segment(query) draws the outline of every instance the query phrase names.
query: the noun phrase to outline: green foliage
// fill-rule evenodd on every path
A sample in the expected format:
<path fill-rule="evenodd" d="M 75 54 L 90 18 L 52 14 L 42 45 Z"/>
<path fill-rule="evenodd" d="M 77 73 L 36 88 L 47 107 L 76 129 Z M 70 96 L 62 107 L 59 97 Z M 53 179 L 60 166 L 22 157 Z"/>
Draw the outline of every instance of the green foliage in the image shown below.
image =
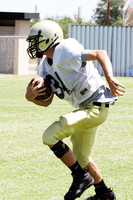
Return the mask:
<path fill-rule="evenodd" d="M 61 27 L 63 31 L 64 37 L 65 38 L 67 38 L 68 37 L 69 25 L 70 24 L 74 23 L 73 22 L 73 20 L 72 19 L 68 17 L 63 17 L 65 18 L 58 19 L 60 20 L 56 22 L 61 26 Z"/>
<path fill-rule="evenodd" d="M 123 22 L 123 20 L 121 16 L 119 16 L 115 19 L 117 20 L 113 22 L 112 25 L 113 26 L 122 26 Z"/>
<path fill-rule="evenodd" d="M 110 25 L 122 25 L 123 9 L 125 2 L 125 0 L 110 0 Z M 96 9 L 94 15 L 94 19 L 96 24 L 101 25 L 107 25 L 107 2 L 109 1 L 105 0 L 101 0 Z"/>

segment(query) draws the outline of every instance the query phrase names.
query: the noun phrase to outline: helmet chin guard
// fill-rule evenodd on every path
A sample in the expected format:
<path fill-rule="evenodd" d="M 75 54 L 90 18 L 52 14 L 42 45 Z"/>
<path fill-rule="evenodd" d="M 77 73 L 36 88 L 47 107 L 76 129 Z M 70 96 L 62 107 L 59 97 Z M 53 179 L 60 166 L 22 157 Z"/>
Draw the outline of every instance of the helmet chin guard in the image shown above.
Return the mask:
<path fill-rule="evenodd" d="M 37 51 L 36 54 L 37 59 L 38 58 L 42 58 L 43 56 L 43 54 L 42 53 Z"/>
<path fill-rule="evenodd" d="M 29 43 L 29 46 L 27 50 L 27 52 L 30 58 L 33 59 L 37 58 L 41 58 L 43 57 L 43 53 L 49 49 L 56 44 L 61 42 L 60 41 L 63 39 L 63 33 L 61 28 L 56 22 L 49 20 L 44 20 L 39 22 L 34 25 L 33 26 L 30 30 L 30 32 L 28 36 L 26 41 L 30 42 Z"/>

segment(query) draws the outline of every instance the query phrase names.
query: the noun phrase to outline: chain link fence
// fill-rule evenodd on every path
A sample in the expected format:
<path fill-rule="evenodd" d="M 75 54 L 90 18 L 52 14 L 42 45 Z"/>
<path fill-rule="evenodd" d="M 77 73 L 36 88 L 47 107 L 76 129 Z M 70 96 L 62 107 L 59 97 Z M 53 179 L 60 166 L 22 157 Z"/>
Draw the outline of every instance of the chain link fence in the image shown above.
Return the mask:
<path fill-rule="evenodd" d="M 26 52 L 27 47 L 28 43 L 26 43 L 26 37 L 20 36 L 0 36 L 0 73 L 9 74 L 19 74 L 18 72 L 20 63 L 23 66 L 20 68 L 22 68 L 24 67 L 28 69 L 28 74 L 36 74 L 37 72 L 38 60 L 36 60 L 36 59 L 32 61 L 28 56 Z M 22 69 L 20 71 L 20 73 L 24 74 L 22 71 L 24 70 Z M 27 62 L 24 61 L 27 60 Z M 26 67 L 25 65 L 26 62 Z"/>
<path fill-rule="evenodd" d="M 14 37 L 10 37 L 0 36 L 0 73 L 13 73 L 14 63 L 14 55 L 15 43 L 15 39 Z"/>

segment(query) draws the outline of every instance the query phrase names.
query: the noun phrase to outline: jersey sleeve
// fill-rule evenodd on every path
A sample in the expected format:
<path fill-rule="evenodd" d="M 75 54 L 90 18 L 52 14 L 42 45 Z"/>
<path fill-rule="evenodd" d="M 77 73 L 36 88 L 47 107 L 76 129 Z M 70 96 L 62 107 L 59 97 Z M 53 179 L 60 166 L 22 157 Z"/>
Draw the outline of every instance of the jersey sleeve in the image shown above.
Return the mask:
<path fill-rule="evenodd" d="M 78 72 L 80 68 L 82 65 L 82 60 L 81 55 L 84 50 L 83 46 L 76 40 L 72 38 L 68 38 L 70 39 L 67 39 L 60 43 L 60 45 L 58 45 L 55 51 L 54 56 L 54 66 L 62 67 L 63 69 L 63 67 L 67 69 L 73 69 L 73 70 Z"/>

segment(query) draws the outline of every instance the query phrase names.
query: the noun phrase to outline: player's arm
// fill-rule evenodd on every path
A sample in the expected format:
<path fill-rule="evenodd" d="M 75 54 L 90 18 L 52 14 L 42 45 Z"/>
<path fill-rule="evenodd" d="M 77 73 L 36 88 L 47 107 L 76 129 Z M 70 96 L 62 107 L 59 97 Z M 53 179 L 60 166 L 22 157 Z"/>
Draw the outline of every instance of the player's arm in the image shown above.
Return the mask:
<path fill-rule="evenodd" d="M 119 95 L 123 96 L 125 92 L 125 86 L 119 83 L 113 76 L 112 64 L 110 60 L 106 50 L 89 50 L 87 51 L 86 60 L 88 61 L 92 61 L 97 60 L 101 66 L 103 70 L 107 81 L 112 92 L 112 95 L 119 96 Z"/>
<path fill-rule="evenodd" d="M 37 105 L 47 107 L 52 103 L 53 98 L 54 94 L 52 94 L 50 99 L 45 101 L 44 100 L 40 100 L 34 99 L 30 102 L 32 102 Z"/>
<path fill-rule="evenodd" d="M 46 101 L 42 100 L 39 100 L 35 99 L 36 97 L 40 95 L 44 95 L 45 93 L 45 88 L 39 88 L 42 86 L 37 85 L 36 87 L 35 85 L 35 81 L 34 81 L 32 82 L 31 82 L 28 84 L 26 92 L 25 97 L 27 100 L 32 102 L 36 104 L 37 105 L 46 107 L 50 105 L 51 104 L 53 99 L 54 93 L 52 93 L 50 98 Z"/>

